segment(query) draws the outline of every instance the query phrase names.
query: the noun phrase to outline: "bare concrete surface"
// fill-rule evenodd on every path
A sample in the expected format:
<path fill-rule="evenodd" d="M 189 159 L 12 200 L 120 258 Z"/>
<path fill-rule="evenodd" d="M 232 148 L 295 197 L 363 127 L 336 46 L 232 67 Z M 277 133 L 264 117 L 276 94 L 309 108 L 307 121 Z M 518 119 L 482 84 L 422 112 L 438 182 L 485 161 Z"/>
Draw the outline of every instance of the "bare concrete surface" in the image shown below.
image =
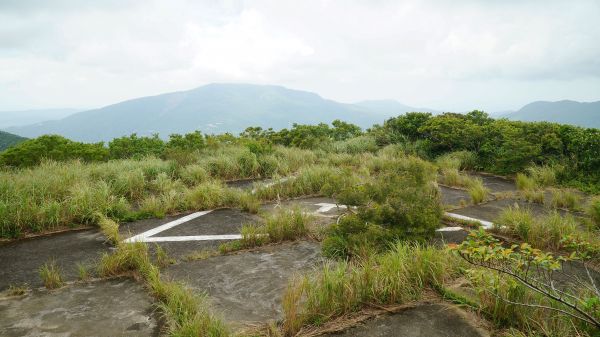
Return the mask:
<path fill-rule="evenodd" d="M 459 244 L 463 242 L 467 238 L 469 231 L 464 229 L 460 229 L 456 228 L 456 230 L 446 230 L 442 229 L 435 232 L 435 235 L 432 241 L 435 244 L 453 244 L 451 243 Z"/>
<path fill-rule="evenodd" d="M 183 223 L 154 235 L 151 237 L 167 237 L 190 236 L 212 235 L 235 234 L 240 233 L 241 225 L 256 223 L 261 219 L 258 216 L 247 213 L 237 209 L 218 209 L 204 215 Z M 196 251 L 209 250 L 214 250 L 221 244 L 229 240 L 192 241 L 162 242 L 150 243 L 151 249 L 156 244 L 161 246 L 167 253 L 170 257 L 178 259 L 182 258 Z M 146 219 L 122 225 L 120 231 L 124 239 L 147 231 L 172 221 L 179 219 L 187 214 L 182 215 L 166 217 L 162 219 Z"/>
<path fill-rule="evenodd" d="M 424 304 L 414 308 L 408 309 L 399 313 L 381 316 L 368 321 L 358 326 L 350 328 L 339 334 L 331 334 L 325 336 L 348 337 L 479 337 L 490 336 L 483 329 L 479 328 L 455 307 L 443 304 Z"/>
<path fill-rule="evenodd" d="M 157 336 L 159 327 L 153 311 L 151 300 L 140 285 L 129 279 L 116 279 L 85 284 L 69 286 L 55 291 L 36 291 L 24 297 L 4 299 L 0 300 L 0 335 L 8 337 L 38 336 L 59 336 L 63 337 L 88 336 L 104 336 L 108 337 L 121 336 Z"/>
<path fill-rule="evenodd" d="M 292 243 L 263 247 L 255 251 L 247 252 L 231 255 L 214 257 L 203 260 L 182 263 L 168 267 L 165 271 L 166 277 L 184 282 L 192 288 L 209 295 L 214 308 L 223 314 L 226 321 L 235 327 L 254 322 L 262 322 L 281 318 L 281 297 L 286 286 L 295 273 L 300 273 L 320 263 L 322 259 L 319 244 L 314 242 L 301 241 Z"/>
<path fill-rule="evenodd" d="M 90 229 L 63 233 L 26 239 L 0 244 L 0 292 L 12 285 L 20 285 L 26 283 L 33 287 L 37 287 L 43 285 L 39 276 L 39 269 L 42 265 L 50 260 L 55 260 L 66 280 L 75 280 L 78 274 L 76 264 L 81 263 L 85 265 L 91 265 L 104 252 L 110 251 L 110 245 L 106 244 L 104 236 L 97 229 Z"/>
<path fill-rule="evenodd" d="M 467 191 L 462 190 L 443 186 L 439 186 L 441 193 L 441 200 L 443 205 L 452 206 L 461 206 L 461 200 L 465 204 L 469 204 L 471 199 Z"/>

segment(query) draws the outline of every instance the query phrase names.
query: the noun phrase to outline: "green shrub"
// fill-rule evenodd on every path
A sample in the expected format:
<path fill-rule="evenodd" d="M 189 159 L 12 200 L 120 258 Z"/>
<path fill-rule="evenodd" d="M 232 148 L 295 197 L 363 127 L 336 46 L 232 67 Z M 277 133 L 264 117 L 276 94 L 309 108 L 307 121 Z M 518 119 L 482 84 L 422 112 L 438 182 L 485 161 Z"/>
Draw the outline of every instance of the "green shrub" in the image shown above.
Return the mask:
<path fill-rule="evenodd" d="M 528 240 L 530 231 L 532 226 L 534 226 L 534 218 L 530 210 L 526 209 L 522 209 L 518 207 L 508 207 L 502 211 L 498 217 L 495 223 L 499 226 L 505 226 L 511 231 L 524 240 Z"/>

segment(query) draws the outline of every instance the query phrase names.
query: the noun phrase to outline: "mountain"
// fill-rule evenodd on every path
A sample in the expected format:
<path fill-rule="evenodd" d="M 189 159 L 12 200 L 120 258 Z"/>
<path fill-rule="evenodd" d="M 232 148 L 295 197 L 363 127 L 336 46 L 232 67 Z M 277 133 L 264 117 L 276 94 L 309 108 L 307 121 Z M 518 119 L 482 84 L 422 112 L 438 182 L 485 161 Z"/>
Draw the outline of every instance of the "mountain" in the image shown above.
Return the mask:
<path fill-rule="evenodd" d="M 16 135 L 1 131 L 0 132 L 0 151 L 2 151 L 9 147 L 17 144 L 21 142 L 26 140 L 27 139 Z"/>
<path fill-rule="evenodd" d="M 600 101 L 594 102 L 579 102 L 567 100 L 553 102 L 541 101 L 534 102 L 526 105 L 519 110 L 502 116 L 511 120 L 530 121 L 546 121 L 592 128 L 600 128 Z"/>
<path fill-rule="evenodd" d="M 397 116 L 404 113 L 409 112 L 429 112 L 433 114 L 439 114 L 442 112 L 427 108 L 417 108 L 405 105 L 397 101 L 393 100 L 367 100 L 363 101 L 357 102 L 353 105 L 364 108 L 370 111 L 381 113 L 390 116 Z"/>
<path fill-rule="evenodd" d="M 147 135 L 158 133 L 164 138 L 172 133 L 184 133 L 196 130 L 211 134 L 227 132 L 239 133 L 249 126 L 271 127 L 275 129 L 291 127 L 293 123 L 314 124 L 321 122 L 329 123 L 336 119 L 354 123 L 362 127 L 369 127 L 376 123 L 381 123 L 388 118 L 413 109 L 391 109 L 374 106 L 347 104 L 325 99 L 314 93 L 288 89 L 280 86 L 243 84 L 210 84 L 195 89 L 134 99 L 97 109 L 80 112 L 57 121 L 51 121 L 25 126 L 8 128 L 7 131 L 27 137 L 35 137 L 45 134 L 59 134 L 74 140 L 90 142 L 103 141 L 130 134 Z"/>
<path fill-rule="evenodd" d="M 21 126 L 40 122 L 50 120 L 60 119 L 82 110 L 74 109 L 40 109 L 38 110 L 3 111 L 0 111 L 0 128 L 4 128 L 16 126 Z"/>

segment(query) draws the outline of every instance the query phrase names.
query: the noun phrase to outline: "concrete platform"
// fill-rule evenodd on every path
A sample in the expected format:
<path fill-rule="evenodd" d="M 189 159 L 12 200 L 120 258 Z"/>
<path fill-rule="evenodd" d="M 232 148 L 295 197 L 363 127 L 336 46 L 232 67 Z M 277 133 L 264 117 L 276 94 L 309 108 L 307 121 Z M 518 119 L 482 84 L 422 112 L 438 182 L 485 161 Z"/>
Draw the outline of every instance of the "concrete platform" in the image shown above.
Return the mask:
<path fill-rule="evenodd" d="M 150 299 L 142 286 L 129 279 L 116 279 L 71 286 L 52 291 L 36 291 L 24 297 L 4 299 L 0 299 L 0 335 L 8 337 L 71 336 L 104 336 L 108 337 L 121 336 L 158 336 L 159 325 Z"/>

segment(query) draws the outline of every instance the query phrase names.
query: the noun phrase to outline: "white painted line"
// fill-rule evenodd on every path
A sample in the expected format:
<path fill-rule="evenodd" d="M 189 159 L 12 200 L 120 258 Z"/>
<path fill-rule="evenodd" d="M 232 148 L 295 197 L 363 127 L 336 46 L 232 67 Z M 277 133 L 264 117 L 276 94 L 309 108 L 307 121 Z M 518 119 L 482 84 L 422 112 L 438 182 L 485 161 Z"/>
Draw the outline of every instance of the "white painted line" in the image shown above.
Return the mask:
<path fill-rule="evenodd" d="M 240 234 L 230 234 L 228 235 L 210 235 L 188 236 L 180 236 L 158 237 L 145 237 L 143 242 L 171 242 L 192 241 L 201 241 L 224 240 L 234 240 L 243 238 Z"/>
<path fill-rule="evenodd" d="M 336 204 L 328 203 L 317 203 L 316 206 L 320 206 L 320 207 L 317 211 L 317 212 L 322 213 L 328 212 L 329 211 L 337 206 Z"/>
<path fill-rule="evenodd" d="M 493 228 L 494 224 L 492 222 L 484 220 L 474 218 L 458 214 L 446 212 L 445 215 L 449 217 L 458 219 L 462 220 L 478 222 L 482 225 L 483 228 L 487 230 Z"/>
<path fill-rule="evenodd" d="M 178 219 L 162 225 L 142 233 L 134 236 L 123 241 L 126 243 L 137 242 L 141 241 L 142 242 L 147 242 L 146 239 L 152 236 L 169 229 L 181 224 L 212 212 L 212 210 L 207 210 L 209 211 L 205 211 L 193 213 Z"/>
<path fill-rule="evenodd" d="M 449 232 L 457 231 L 461 231 L 465 230 L 461 227 L 457 227 L 455 226 L 453 227 L 446 227 L 440 228 L 435 231 L 440 232 Z"/>

